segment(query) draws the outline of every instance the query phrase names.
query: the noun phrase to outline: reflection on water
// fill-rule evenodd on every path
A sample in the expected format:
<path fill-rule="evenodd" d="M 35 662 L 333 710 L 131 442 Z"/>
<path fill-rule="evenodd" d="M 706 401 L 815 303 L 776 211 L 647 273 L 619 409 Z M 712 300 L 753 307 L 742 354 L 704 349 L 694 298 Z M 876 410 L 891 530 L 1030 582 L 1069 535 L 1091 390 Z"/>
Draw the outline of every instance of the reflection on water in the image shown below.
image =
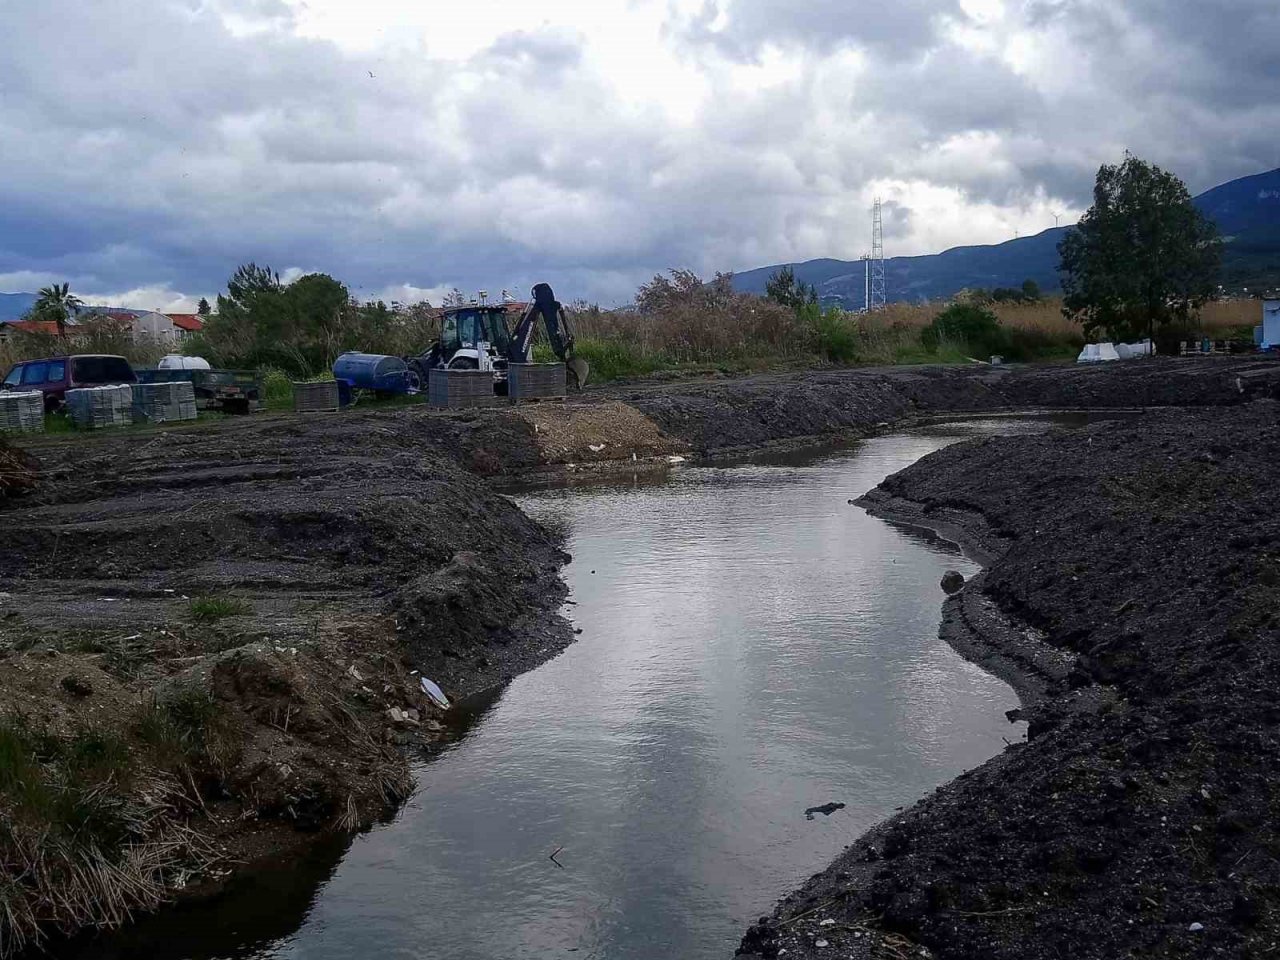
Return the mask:
<path fill-rule="evenodd" d="M 1015 731 L 1002 716 L 1016 701 L 1009 689 L 962 660 L 936 637 L 943 571 L 976 569 L 944 541 L 877 521 L 849 503 L 888 474 L 965 434 L 1010 428 L 973 423 L 875 439 L 825 456 L 776 456 L 739 466 L 678 469 L 664 483 L 638 482 L 534 493 L 520 498 L 526 510 L 566 528 L 574 561 L 565 570 L 577 605 L 567 611 L 584 633 L 566 654 L 512 683 L 460 740 L 418 771 L 420 791 L 395 821 L 356 839 L 293 930 L 181 952 L 190 957 L 372 958 L 690 958 L 730 956 L 744 925 L 876 821 L 999 751 Z M 836 799 L 848 805 L 832 816 L 805 820 L 804 808 Z M 232 913 L 207 912 L 205 924 L 234 923 Z"/>

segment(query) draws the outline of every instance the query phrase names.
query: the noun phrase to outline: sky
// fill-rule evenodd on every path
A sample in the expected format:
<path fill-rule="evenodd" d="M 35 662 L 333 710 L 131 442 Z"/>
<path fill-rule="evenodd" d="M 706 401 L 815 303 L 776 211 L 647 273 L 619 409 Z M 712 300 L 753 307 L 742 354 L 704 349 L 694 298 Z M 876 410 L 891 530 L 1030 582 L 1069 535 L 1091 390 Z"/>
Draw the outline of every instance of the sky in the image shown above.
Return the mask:
<path fill-rule="evenodd" d="M 176 310 L 217 294 L 240 263 L 268 264 L 287 278 L 323 271 L 345 282 L 360 299 L 438 300 L 449 289 L 525 292 L 535 281 L 550 281 L 560 298 L 622 304 L 654 273 L 685 266 L 703 274 L 823 257 L 853 259 L 868 251 L 872 198 L 884 200 L 886 256 L 932 253 L 959 244 L 998 242 L 1072 221 L 1087 207 L 1096 167 L 1132 152 L 1179 174 L 1193 191 L 1280 165 L 1280 5 L 1273 0 L 471 0 L 0 0 L 0 291 L 17 292 L 64 280 L 87 301 Z"/>

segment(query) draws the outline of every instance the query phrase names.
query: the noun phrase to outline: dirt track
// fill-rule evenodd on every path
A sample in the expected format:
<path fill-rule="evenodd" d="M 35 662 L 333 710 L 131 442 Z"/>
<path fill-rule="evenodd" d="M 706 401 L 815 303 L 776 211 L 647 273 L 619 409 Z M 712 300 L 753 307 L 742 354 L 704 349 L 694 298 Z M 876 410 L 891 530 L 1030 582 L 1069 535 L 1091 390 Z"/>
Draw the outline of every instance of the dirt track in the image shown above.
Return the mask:
<path fill-rule="evenodd" d="M 0 692 L 34 711 L 57 732 L 71 730 L 108 702 L 96 721 L 128 727 L 130 705 L 186 685 L 210 691 L 231 724 L 225 734 L 235 745 L 182 815 L 234 849 L 244 836 L 284 825 L 323 830 L 367 821 L 407 789 L 407 765 L 396 745 L 438 737 L 438 715 L 416 687 L 419 670 L 456 698 L 501 682 L 555 655 L 572 637 L 558 610 L 564 595 L 559 541 L 495 492 L 492 483 L 619 463 L 662 463 L 670 455 L 713 455 L 767 445 L 866 433 L 917 417 L 1004 409 L 1239 403 L 1258 396 L 1280 396 L 1280 363 L 1238 361 L 1156 361 L 1101 368 L 904 368 L 811 373 L 595 389 L 562 404 L 442 414 L 415 407 L 301 417 L 273 415 L 193 427 L 40 440 L 26 445 L 39 464 L 38 486 L 4 509 L 4 569 L 0 573 Z M 213 621 L 197 618 L 192 600 L 235 598 L 236 609 Z M 82 682 L 103 696 L 68 692 Z M 256 852 L 268 852 L 281 841 L 266 838 Z"/>

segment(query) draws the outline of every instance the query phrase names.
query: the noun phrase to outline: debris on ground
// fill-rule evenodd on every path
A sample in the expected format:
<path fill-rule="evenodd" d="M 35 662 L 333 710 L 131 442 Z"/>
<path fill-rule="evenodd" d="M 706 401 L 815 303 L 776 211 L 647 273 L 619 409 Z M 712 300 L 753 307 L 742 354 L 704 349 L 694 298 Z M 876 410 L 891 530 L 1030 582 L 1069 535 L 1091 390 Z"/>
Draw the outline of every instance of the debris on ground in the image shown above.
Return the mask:
<path fill-rule="evenodd" d="M 36 484 L 37 473 L 34 461 L 20 449 L 9 444 L 4 437 L 0 435 L 0 504 L 11 498 L 34 488 Z"/>

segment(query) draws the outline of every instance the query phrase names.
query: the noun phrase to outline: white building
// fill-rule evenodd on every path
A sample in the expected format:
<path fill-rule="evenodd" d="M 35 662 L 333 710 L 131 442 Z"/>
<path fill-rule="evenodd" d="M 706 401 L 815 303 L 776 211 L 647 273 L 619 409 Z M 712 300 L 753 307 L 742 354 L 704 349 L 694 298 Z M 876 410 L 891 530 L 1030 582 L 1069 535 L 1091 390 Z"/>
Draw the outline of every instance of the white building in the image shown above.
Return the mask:
<path fill-rule="evenodd" d="M 1280 348 L 1280 299 L 1262 300 L 1261 349 L 1265 350 L 1275 348 Z"/>

